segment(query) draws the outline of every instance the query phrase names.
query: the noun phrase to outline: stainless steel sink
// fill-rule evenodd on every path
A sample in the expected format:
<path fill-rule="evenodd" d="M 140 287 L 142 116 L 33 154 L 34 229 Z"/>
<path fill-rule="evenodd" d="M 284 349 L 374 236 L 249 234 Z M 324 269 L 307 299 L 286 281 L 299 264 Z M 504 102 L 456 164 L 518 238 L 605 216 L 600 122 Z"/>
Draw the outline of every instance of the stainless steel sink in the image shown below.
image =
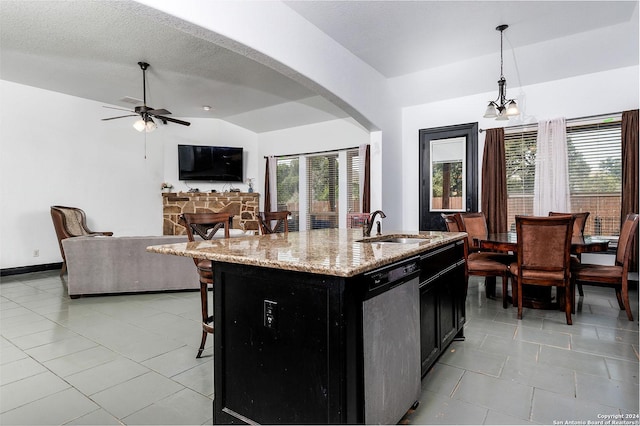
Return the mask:
<path fill-rule="evenodd" d="M 356 242 L 367 243 L 379 243 L 402 244 L 418 244 L 431 241 L 429 237 L 421 235 L 404 235 L 400 236 L 388 235 L 386 236 L 382 236 L 359 240 Z"/>

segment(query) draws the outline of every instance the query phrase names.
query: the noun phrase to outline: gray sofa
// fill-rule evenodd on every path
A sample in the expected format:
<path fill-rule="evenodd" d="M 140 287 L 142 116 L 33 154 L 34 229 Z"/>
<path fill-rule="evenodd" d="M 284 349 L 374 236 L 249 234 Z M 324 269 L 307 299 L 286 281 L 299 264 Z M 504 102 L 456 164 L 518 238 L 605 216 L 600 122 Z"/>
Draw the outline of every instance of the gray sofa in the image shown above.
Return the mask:
<path fill-rule="evenodd" d="M 147 236 L 95 237 L 78 237 L 68 238 L 62 241 L 66 257 L 68 272 L 67 286 L 70 297 L 74 298 L 84 295 L 195 289 L 199 289 L 199 277 L 192 258 L 146 252 L 146 247 L 153 245 L 169 244 L 188 241 L 186 236 Z"/>

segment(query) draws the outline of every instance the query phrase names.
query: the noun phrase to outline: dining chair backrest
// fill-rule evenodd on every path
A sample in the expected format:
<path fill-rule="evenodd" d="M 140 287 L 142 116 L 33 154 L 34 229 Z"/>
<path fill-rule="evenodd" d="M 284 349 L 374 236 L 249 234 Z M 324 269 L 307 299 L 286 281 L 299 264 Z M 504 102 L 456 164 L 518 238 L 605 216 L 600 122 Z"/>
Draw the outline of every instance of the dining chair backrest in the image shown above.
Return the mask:
<path fill-rule="evenodd" d="M 589 212 L 571 213 L 549 212 L 549 216 L 570 215 L 574 217 L 573 233 L 571 234 L 575 237 L 579 237 L 583 236 L 586 223 L 587 219 L 590 214 Z"/>
<path fill-rule="evenodd" d="M 466 232 L 468 244 L 470 251 L 478 251 L 480 248 L 478 244 L 478 241 L 486 239 L 488 235 L 488 231 L 486 218 L 483 212 L 476 212 L 472 213 L 459 213 L 460 223 L 462 227 L 461 231 Z"/>
<path fill-rule="evenodd" d="M 263 212 L 259 214 L 259 219 L 261 231 L 263 235 L 277 233 L 288 233 L 288 218 L 292 213 L 289 211 L 277 211 L 275 212 Z"/>
<path fill-rule="evenodd" d="M 517 265 L 510 265 L 510 269 L 516 280 L 518 288 L 518 319 L 522 319 L 524 285 L 547 286 L 557 286 L 557 298 L 565 313 L 567 325 L 572 325 L 573 292 L 570 279 L 571 275 L 571 248 L 574 218 L 571 214 L 544 217 L 526 216 L 515 216 L 517 239 Z"/>
<path fill-rule="evenodd" d="M 441 217 L 443 218 L 448 232 L 462 232 L 461 225 L 460 227 L 459 213 L 449 214 L 441 213 Z"/>
<path fill-rule="evenodd" d="M 627 215 L 622 224 L 616 252 L 616 258 L 615 263 L 619 266 L 623 266 L 629 262 L 631 255 L 636 233 L 637 231 L 639 218 L 638 214 L 632 213 Z"/>
<path fill-rule="evenodd" d="M 571 244 L 574 219 L 572 215 L 558 215 L 545 217 L 525 216 L 516 216 L 516 221 L 518 268 L 522 275 L 526 277 L 528 271 L 536 270 L 551 273 L 556 273 L 555 279 L 569 278 Z"/>
<path fill-rule="evenodd" d="M 195 241 L 195 234 L 205 240 L 211 240 L 220 229 L 224 229 L 224 238 L 230 238 L 230 229 L 232 226 L 233 215 L 229 213 L 184 213 L 180 216 L 186 225 L 186 229 L 188 240 L 192 242 Z M 198 265 L 199 259 L 194 258 L 194 262 Z"/>

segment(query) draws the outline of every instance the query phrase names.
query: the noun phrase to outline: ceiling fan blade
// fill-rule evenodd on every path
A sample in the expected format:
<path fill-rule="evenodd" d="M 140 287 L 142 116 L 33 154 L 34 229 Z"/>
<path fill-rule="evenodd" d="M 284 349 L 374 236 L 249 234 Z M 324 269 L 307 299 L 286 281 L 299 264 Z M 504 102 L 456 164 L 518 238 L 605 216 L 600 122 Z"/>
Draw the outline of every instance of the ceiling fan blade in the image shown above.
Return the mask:
<path fill-rule="evenodd" d="M 101 119 L 102 121 L 106 121 L 116 119 L 123 118 L 127 117 L 138 116 L 137 114 L 130 114 L 128 115 L 120 116 L 108 118 Z"/>
<path fill-rule="evenodd" d="M 191 123 L 184 121 L 172 118 L 161 116 L 157 116 L 155 117 L 164 122 L 167 121 L 179 124 L 186 126 L 190 126 Z"/>
<path fill-rule="evenodd" d="M 121 108 L 116 107 L 104 106 L 103 104 L 103 108 L 105 108 L 119 110 L 130 112 L 134 112 L 133 110 Z"/>
<path fill-rule="evenodd" d="M 165 109 L 154 109 L 146 105 L 146 71 L 150 64 L 142 61 L 138 63 L 142 71 L 143 77 L 143 96 L 142 105 L 135 106 L 133 111 L 128 109 L 106 106 L 102 107 L 130 112 L 132 114 L 120 116 L 101 119 L 103 121 L 111 120 L 128 117 L 134 117 L 138 116 L 148 124 L 150 122 L 154 124 L 152 117 L 154 117 L 166 124 L 170 122 L 186 126 L 190 126 L 189 122 L 167 117 L 165 116 L 171 114 L 171 112 Z"/>
<path fill-rule="evenodd" d="M 171 112 L 170 112 L 165 109 L 151 109 L 146 112 L 152 115 L 162 115 L 171 114 Z"/>

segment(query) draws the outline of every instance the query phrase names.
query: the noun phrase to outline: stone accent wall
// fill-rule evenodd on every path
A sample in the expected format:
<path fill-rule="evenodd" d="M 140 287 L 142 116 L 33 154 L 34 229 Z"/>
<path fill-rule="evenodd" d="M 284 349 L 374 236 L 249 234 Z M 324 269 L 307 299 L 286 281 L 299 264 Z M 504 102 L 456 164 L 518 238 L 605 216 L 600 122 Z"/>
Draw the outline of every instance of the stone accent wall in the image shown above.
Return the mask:
<path fill-rule="evenodd" d="M 233 214 L 233 228 L 247 230 L 259 231 L 258 215 L 259 211 L 259 193 L 251 193 L 224 192 L 216 193 L 181 193 L 163 193 L 163 235 L 186 235 L 186 230 L 179 218 L 182 213 L 189 213 L 210 212 L 214 213 L 223 212 L 229 212 Z"/>

